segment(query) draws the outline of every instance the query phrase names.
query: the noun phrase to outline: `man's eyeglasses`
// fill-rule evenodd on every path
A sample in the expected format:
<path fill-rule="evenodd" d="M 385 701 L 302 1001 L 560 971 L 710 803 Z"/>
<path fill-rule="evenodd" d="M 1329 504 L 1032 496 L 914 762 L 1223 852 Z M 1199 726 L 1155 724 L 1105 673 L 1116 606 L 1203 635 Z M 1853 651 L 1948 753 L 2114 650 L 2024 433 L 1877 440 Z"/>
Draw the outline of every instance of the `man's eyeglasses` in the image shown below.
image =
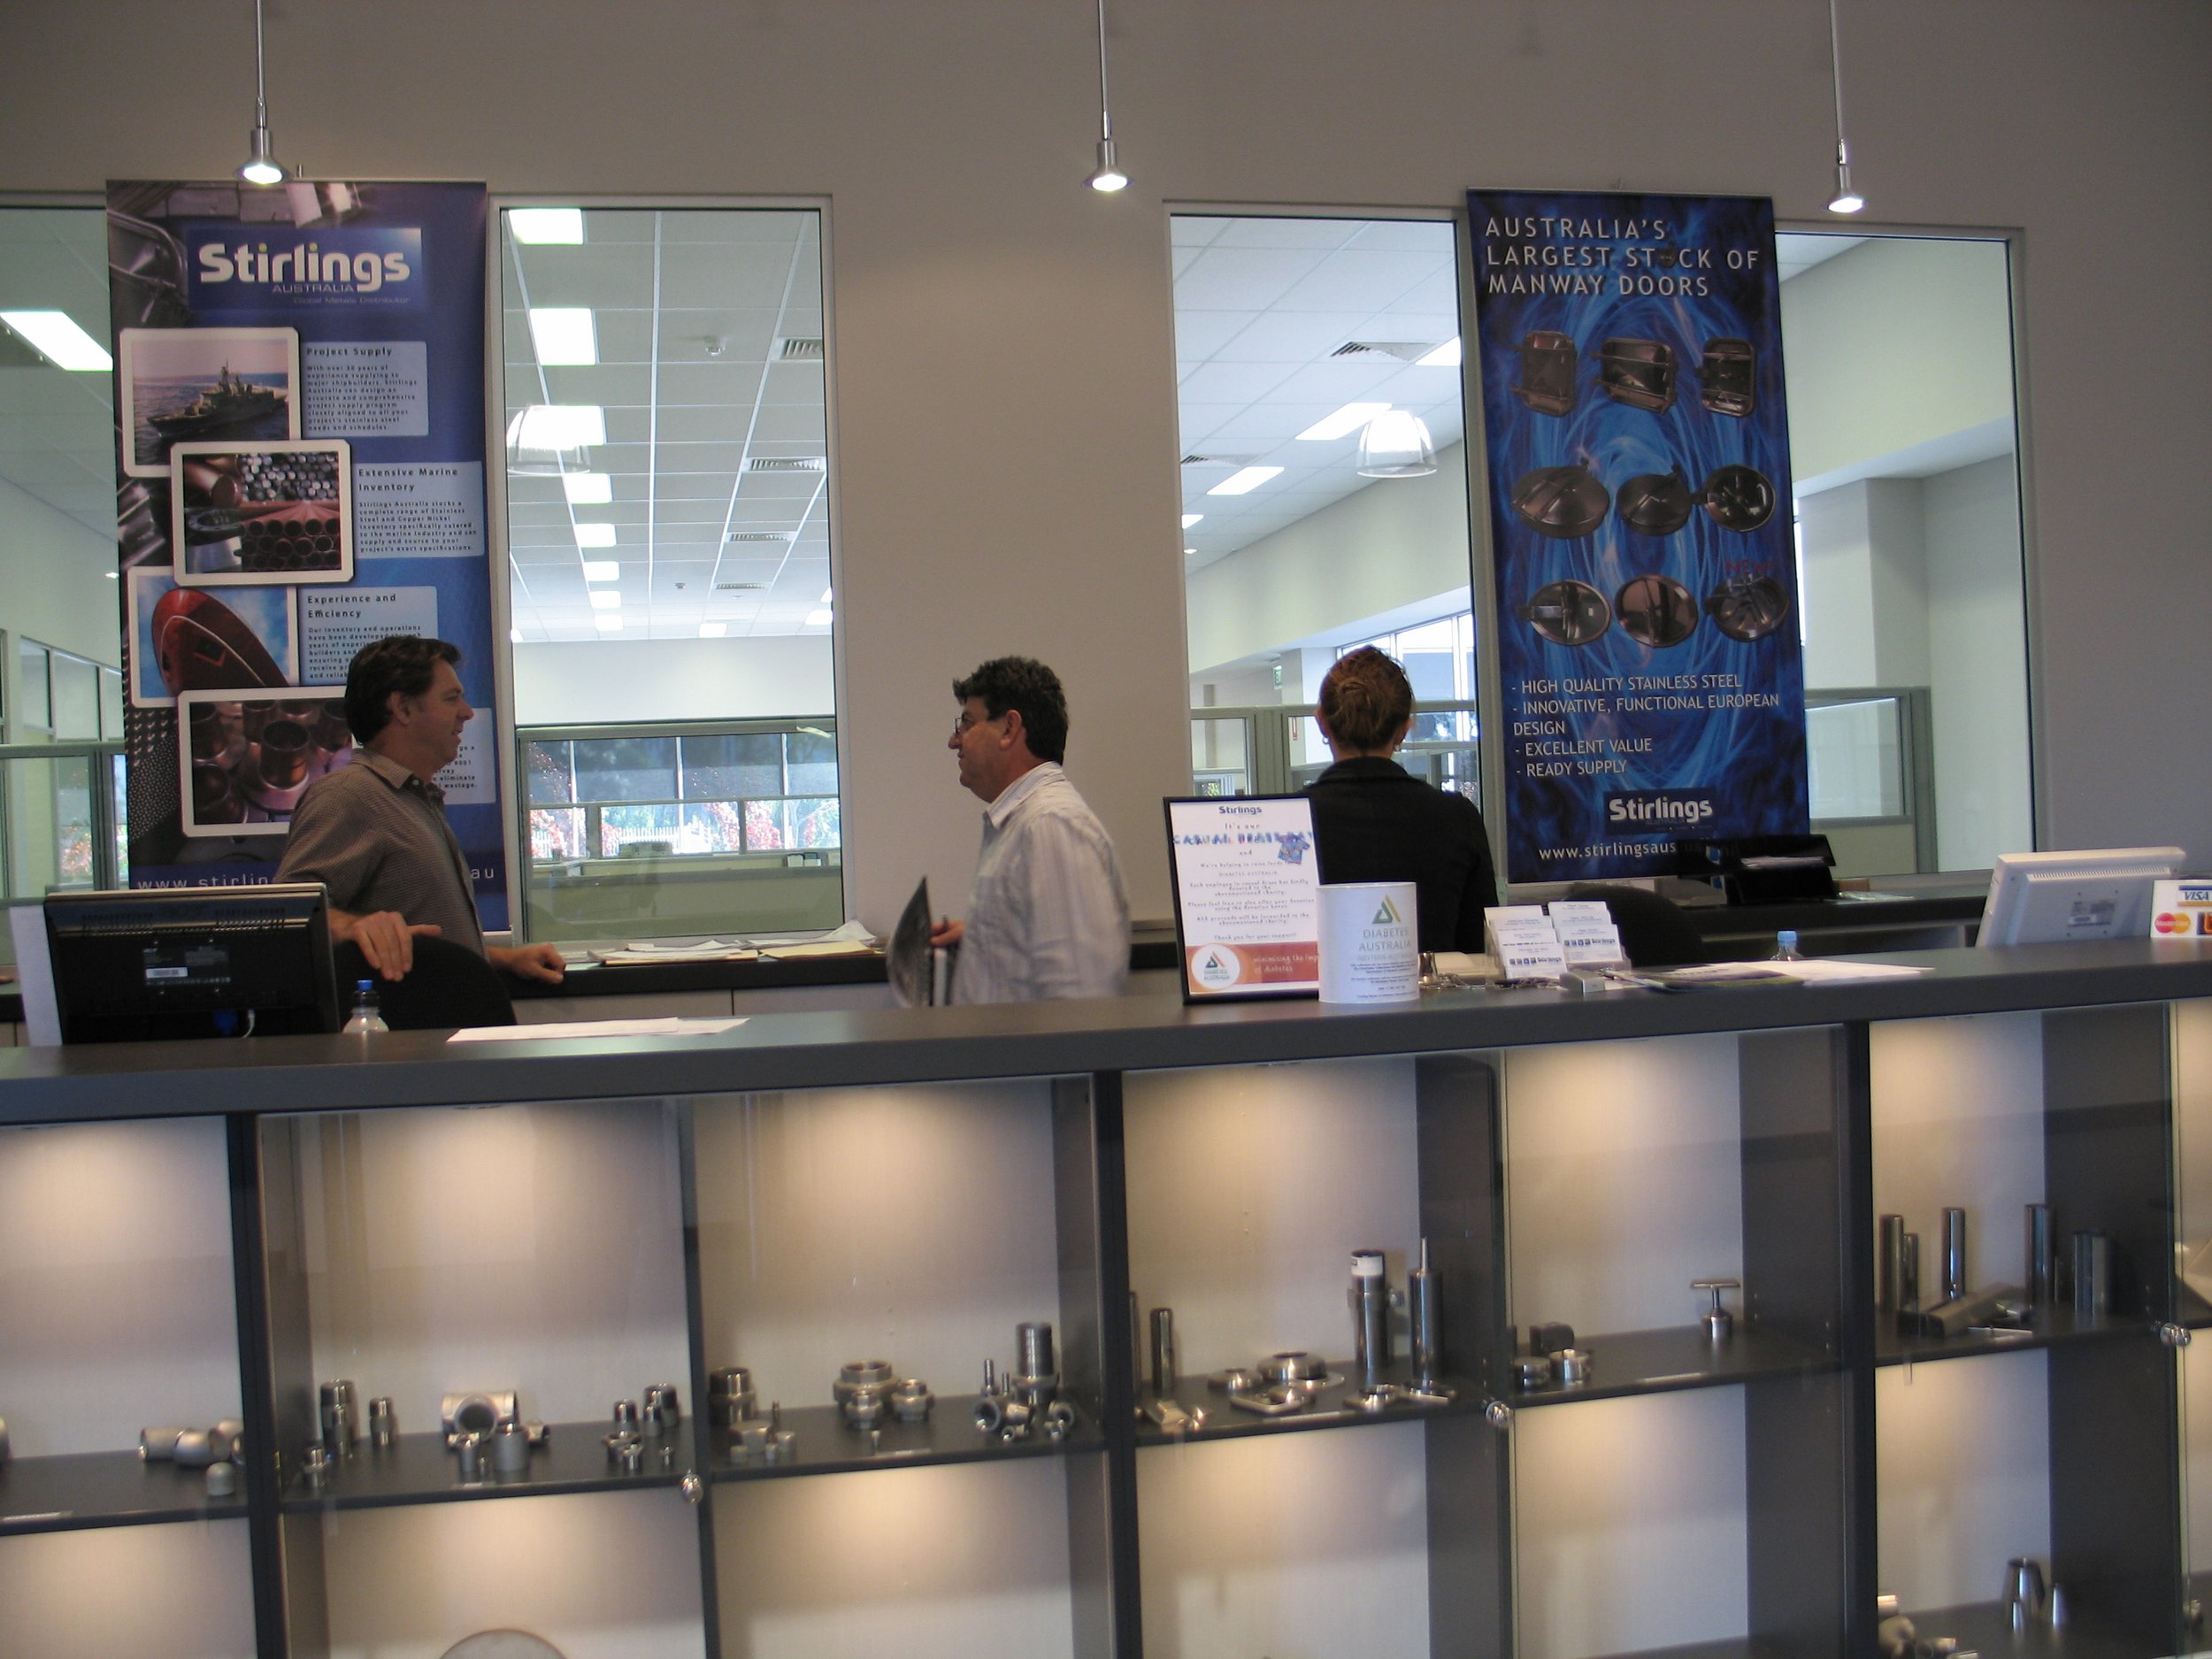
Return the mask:
<path fill-rule="evenodd" d="M 979 718 L 964 710 L 956 717 L 952 728 L 952 737 L 956 740 L 979 725 L 987 724 L 994 720 L 1003 718 L 1003 715 L 987 715 Z"/>

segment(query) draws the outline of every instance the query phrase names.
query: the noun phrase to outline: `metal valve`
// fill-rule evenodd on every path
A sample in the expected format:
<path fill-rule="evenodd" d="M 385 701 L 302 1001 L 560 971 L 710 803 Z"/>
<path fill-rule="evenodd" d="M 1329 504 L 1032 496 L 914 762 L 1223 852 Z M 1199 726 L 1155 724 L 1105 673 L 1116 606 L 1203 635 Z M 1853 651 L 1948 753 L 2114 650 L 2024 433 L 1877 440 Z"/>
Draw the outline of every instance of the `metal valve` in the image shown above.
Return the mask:
<path fill-rule="evenodd" d="M 2159 1325 L 2158 1333 L 2162 1343 L 2169 1348 L 2177 1349 L 2190 1346 L 2193 1335 L 2186 1326 L 2175 1323 L 2165 1323 Z"/>
<path fill-rule="evenodd" d="M 1496 1431 L 1502 1432 L 1509 1431 L 1513 1425 L 1515 1415 L 1513 1408 L 1502 1400 L 1492 1399 L 1485 1404 L 1483 1413 L 1485 1420 Z"/>
<path fill-rule="evenodd" d="M 687 1502 L 695 1507 L 703 1501 L 706 1491 L 705 1484 L 695 1471 L 687 1471 L 680 1480 L 680 1490 Z"/>

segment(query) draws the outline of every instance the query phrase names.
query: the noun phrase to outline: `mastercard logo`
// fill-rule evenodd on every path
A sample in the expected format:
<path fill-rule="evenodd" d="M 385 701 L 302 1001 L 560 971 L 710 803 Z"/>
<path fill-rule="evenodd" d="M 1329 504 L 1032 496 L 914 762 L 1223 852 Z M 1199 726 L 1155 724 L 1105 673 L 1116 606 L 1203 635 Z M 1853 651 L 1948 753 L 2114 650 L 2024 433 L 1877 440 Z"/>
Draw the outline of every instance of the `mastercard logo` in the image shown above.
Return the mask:
<path fill-rule="evenodd" d="M 2161 912 L 2154 918 L 2154 928 L 2156 933 L 2162 934 L 2185 934 L 2192 931 L 2191 922 L 2188 917 L 2172 912 Z"/>

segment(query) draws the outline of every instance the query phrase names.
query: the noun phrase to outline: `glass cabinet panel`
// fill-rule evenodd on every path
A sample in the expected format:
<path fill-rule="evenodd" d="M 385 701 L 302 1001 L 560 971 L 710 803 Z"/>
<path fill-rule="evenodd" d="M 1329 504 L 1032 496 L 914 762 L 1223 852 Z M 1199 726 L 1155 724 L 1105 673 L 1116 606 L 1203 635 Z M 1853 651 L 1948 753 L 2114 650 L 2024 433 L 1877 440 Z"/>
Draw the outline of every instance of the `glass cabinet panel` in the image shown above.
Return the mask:
<path fill-rule="evenodd" d="M 882 1649 L 925 1655 L 981 1652 L 1071 1655 L 1108 1640 L 1106 1605 L 1077 1596 L 1078 1581 L 1102 1582 L 1107 1571 L 1094 1147 L 1087 1079 L 769 1092 L 701 1100 L 692 1107 L 709 1468 L 721 1651 L 764 1659 Z"/>
<path fill-rule="evenodd" d="M 1842 1653 L 1846 1619 L 1844 1376 L 1836 1241 L 1846 1198 L 1847 1037 L 1830 1027 L 1510 1049 L 1502 1057 L 1509 1308 L 1500 1364 L 1517 1409 L 1512 1477 L 1514 1626 L 1522 1659 L 1572 1659 L 1667 1648 L 1711 1655 Z"/>
<path fill-rule="evenodd" d="M 570 1638 L 615 1632 L 623 1651 L 703 1655 L 697 1512 L 680 1490 L 697 1461 L 686 1428 L 639 1411 L 650 1388 L 672 1384 L 680 1407 L 691 1376 L 677 1110 L 657 1100 L 311 1114 L 261 1119 L 260 1148 L 287 1610 L 294 1651 L 440 1653 L 475 1632 L 518 1627 L 565 1648 Z M 618 1413 L 633 1417 L 634 1456 L 618 1455 Z"/>
<path fill-rule="evenodd" d="M 1125 1081 L 1124 1123 L 1138 1405 L 1137 1486 L 1141 1593 L 1146 1651 L 1189 1654 L 1494 1652 L 1504 1438 L 1483 1419 L 1486 1335 L 1477 1295 L 1494 1278 L 1490 1161 L 1495 1070 L 1482 1057 L 1444 1056 L 1142 1073 Z M 1388 1387 L 1366 1400 L 1353 1297 L 1355 1253 L 1380 1252 L 1387 1354 L 1379 1371 Z M 1416 1374 L 1406 1295 L 1425 1232 L 1438 1289 L 1437 1352 L 1429 1386 Z M 1317 1372 L 1306 1389 L 1279 1379 Z"/>
<path fill-rule="evenodd" d="M 242 1416 L 226 1136 L 220 1118 L 0 1128 L 0 1411 L 11 1450 L 0 1462 L 0 1650 L 34 1659 L 84 1654 L 215 1655 L 252 1651 L 253 1601 L 245 1501 L 239 1492 L 211 1493 L 207 1465 L 227 1461 L 231 1431 Z"/>
<path fill-rule="evenodd" d="M 2170 1311 L 2173 1242 L 2167 1018 L 2163 1007 L 2126 1007 L 1886 1023 L 1870 1033 L 1878 1578 L 1921 1638 L 1985 1651 L 2014 1644 L 2147 1658 L 2175 1652 L 2180 1517 L 2176 1503 L 2175 1363 L 2161 1335 Z"/>
<path fill-rule="evenodd" d="M 2212 1605 L 2212 1000 L 2193 1000 L 2173 1005 L 2171 1033 L 2176 1133 L 2175 1156 L 2177 1211 L 2175 1322 L 2190 1339 L 2178 1351 L 2183 1541 L 2180 1554 L 2185 1578 L 2180 1611 L 2180 1653 L 2212 1651 L 2206 1609 Z"/>

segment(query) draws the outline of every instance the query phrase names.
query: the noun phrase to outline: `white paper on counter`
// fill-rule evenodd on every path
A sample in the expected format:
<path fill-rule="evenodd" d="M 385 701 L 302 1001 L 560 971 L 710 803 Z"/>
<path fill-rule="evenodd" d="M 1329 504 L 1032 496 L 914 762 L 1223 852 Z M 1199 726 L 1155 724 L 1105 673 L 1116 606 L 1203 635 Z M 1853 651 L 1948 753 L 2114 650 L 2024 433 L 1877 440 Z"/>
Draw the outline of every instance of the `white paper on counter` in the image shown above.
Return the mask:
<path fill-rule="evenodd" d="M 492 1042 L 557 1039 L 639 1036 L 688 1036 L 720 1033 L 745 1024 L 746 1018 L 688 1018 L 667 1017 L 595 1021 L 547 1023 L 458 1029 L 447 1041 L 450 1042 Z"/>

